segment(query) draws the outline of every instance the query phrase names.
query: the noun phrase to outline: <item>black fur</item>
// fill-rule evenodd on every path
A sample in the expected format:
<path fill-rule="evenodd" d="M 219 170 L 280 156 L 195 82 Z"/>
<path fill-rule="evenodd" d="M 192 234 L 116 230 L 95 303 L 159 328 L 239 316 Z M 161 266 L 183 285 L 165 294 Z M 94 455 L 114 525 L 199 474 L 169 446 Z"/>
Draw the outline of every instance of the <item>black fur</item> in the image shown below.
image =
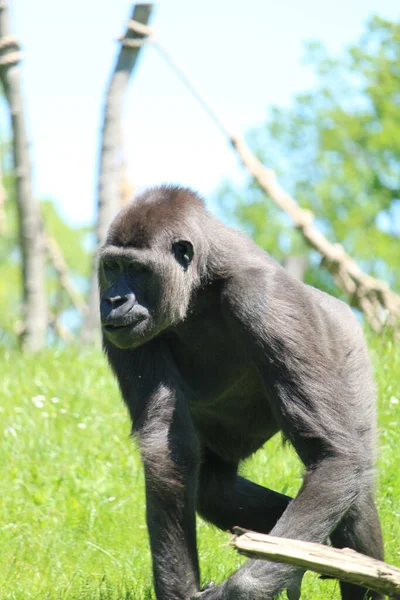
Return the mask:
<path fill-rule="evenodd" d="M 350 547 L 381 560 L 383 556 L 381 529 L 373 499 L 373 473 L 375 434 L 375 394 L 363 333 L 349 307 L 340 301 L 294 279 L 246 236 L 223 225 L 206 211 L 203 201 L 189 189 L 165 186 L 148 190 L 125 207 L 113 222 L 101 252 L 99 272 L 104 349 L 118 381 L 138 436 L 146 477 L 147 518 L 153 561 L 157 600 L 188 600 L 195 595 L 206 600 L 268 600 L 284 589 L 297 590 L 302 572 L 289 566 L 251 560 L 222 584 L 200 592 L 195 530 L 195 511 L 224 530 L 237 526 L 282 536 L 324 543 L 329 535 L 334 545 Z M 304 483 L 295 500 L 237 476 L 238 465 L 279 430 L 293 445 L 305 466 Z M 342 599 L 382 598 L 382 596 L 342 583 Z"/>

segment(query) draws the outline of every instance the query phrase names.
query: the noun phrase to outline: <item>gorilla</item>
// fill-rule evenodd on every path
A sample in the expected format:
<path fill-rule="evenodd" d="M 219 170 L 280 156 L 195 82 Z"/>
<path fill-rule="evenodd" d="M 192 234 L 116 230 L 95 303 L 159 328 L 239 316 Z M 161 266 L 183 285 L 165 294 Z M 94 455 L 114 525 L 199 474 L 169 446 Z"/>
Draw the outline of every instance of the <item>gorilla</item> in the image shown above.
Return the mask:
<path fill-rule="evenodd" d="M 203 200 L 190 189 L 165 185 L 149 189 L 128 203 L 113 220 L 99 257 L 100 307 L 104 349 L 130 414 L 144 465 L 146 488 L 146 516 L 152 556 L 155 591 L 158 600 L 267 600 L 287 589 L 290 597 L 298 597 L 303 571 L 288 565 L 252 559 L 220 585 L 200 587 L 196 534 L 196 513 L 225 531 L 238 527 L 278 536 L 323 543 L 329 539 L 335 547 L 349 547 L 380 560 L 384 557 L 380 522 L 374 502 L 375 391 L 363 332 L 350 308 L 341 301 L 295 279 L 245 235 L 224 225 L 206 210 Z M 251 482 L 238 474 L 239 464 L 279 431 L 293 446 L 305 468 L 301 490 L 294 499 Z M 342 582 L 342 600 L 383 599 L 381 594 Z"/>

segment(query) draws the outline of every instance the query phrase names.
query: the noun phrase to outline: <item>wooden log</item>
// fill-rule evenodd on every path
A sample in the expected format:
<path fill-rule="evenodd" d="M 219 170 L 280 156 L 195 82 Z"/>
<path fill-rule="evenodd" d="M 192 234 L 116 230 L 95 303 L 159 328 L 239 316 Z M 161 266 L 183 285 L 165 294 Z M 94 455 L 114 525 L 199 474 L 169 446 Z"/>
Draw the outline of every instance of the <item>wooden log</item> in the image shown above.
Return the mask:
<path fill-rule="evenodd" d="M 249 531 L 243 532 L 238 529 L 232 543 L 239 553 L 254 559 L 269 560 L 275 562 L 285 563 L 308 570 L 312 570 L 318 573 L 386 594 L 392 598 L 400 599 L 400 569 L 347 548 L 341 549 L 334 548 L 320 544 L 271 536 Z"/>

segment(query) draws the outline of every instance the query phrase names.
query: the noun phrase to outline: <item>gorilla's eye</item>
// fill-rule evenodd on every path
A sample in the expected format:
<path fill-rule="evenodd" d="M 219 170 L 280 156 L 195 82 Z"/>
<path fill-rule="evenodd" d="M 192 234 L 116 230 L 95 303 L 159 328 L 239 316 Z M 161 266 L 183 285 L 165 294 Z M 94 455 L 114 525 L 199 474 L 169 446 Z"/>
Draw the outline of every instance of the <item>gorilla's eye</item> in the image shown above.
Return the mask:
<path fill-rule="evenodd" d="M 120 264 L 116 260 L 110 259 L 108 259 L 103 262 L 104 270 L 109 273 L 111 274 L 115 274 L 119 272 L 120 270 Z"/>
<path fill-rule="evenodd" d="M 180 240 L 173 243 L 173 251 L 176 259 L 182 266 L 186 270 L 193 258 L 194 254 L 193 246 L 190 241 Z"/>
<path fill-rule="evenodd" d="M 129 262 L 128 270 L 131 274 L 140 273 L 148 273 L 149 271 L 150 270 L 148 266 L 140 262 L 132 261 L 134 262 Z"/>

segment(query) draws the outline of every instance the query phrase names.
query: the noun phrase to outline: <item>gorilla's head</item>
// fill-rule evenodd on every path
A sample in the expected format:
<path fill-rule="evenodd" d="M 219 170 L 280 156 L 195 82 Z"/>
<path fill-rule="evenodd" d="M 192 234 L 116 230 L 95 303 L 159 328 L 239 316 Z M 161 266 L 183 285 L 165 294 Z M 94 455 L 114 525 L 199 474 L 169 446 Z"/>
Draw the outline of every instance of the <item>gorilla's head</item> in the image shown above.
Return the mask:
<path fill-rule="evenodd" d="M 199 285 L 205 273 L 207 247 L 202 230 L 209 216 L 200 197 L 189 189 L 169 186 L 162 186 L 148 190 L 140 195 L 122 209 L 111 224 L 106 241 L 100 252 L 99 269 L 101 327 L 107 340 L 119 348 L 133 348 L 145 343 L 167 328 L 179 323 L 187 314 L 192 293 Z"/>

